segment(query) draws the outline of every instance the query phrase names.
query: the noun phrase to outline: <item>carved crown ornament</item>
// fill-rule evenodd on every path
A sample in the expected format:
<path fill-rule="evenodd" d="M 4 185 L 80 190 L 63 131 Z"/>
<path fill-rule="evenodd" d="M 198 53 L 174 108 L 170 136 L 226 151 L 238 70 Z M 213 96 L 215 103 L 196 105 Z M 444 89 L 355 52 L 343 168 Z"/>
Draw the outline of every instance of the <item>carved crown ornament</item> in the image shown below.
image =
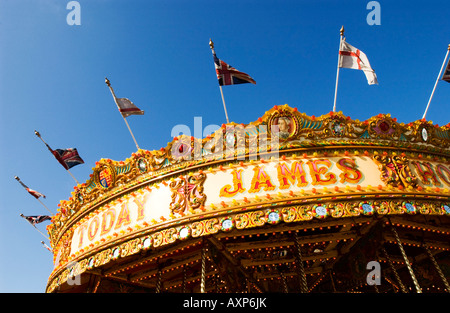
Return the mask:
<path fill-rule="evenodd" d="M 388 114 L 379 114 L 364 121 L 354 120 L 340 112 L 331 112 L 320 117 L 310 116 L 286 105 L 275 106 L 255 121 L 246 125 L 232 122 L 222 126 L 216 131 L 204 139 L 184 136 L 176 137 L 163 148 L 151 151 L 140 149 L 124 161 L 115 161 L 108 159 L 102 159 L 96 163 L 90 178 L 84 183 L 75 186 L 70 199 L 60 201 L 57 215 L 53 216 L 52 223 L 47 227 L 52 243 L 58 242 L 73 223 L 94 208 L 106 202 L 143 187 L 151 188 L 155 184 L 163 179 L 173 178 L 169 187 L 173 190 L 171 208 L 172 212 L 178 212 L 185 204 L 191 209 L 201 207 L 205 200 L 202 184 L 205 178 L 201 174 L 181 179 L 180 173 L 188 171 L 197 171 L 204 167 L 248 160 L 257 154 L 263 155 L 275 151 L 281 152 L 279 156 L 301 152 L 304 156 L 324 151 L 323 156 L 348 153 L 349 148 L 364 154 L 369 150 L 380 150 L 379 155 L 373 158 L 379 165 L 382 179 L 390 186 L 415 187 L 417 178 L 412 175 L 409 168 L 405 164 L 405 156 L 383 156 L 382 149 L 401 151 L 421 157 L 426 154 L 433 158 L 440 157 L 445 164 L 449 162 L 450 130 L 450 123 L 444 126 L 433 125 L 431 121 L 419 120 L 406 124 L 398 122 Z M 265 141 L 267 146 L 261 145 Z"/>

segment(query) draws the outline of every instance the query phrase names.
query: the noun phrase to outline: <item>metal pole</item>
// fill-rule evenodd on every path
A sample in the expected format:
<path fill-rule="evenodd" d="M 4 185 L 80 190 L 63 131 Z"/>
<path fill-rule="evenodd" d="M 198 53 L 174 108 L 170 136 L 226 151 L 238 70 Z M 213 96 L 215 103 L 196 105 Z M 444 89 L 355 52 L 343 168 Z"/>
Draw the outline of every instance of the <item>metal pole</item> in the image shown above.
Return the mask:
<path fill-rule="evenodd" d="M 445 56 L 444 61 L 441 67 L 440 71 L 438 75 L 431 94 L 425 111 L 423 115 L 422 119 L 425 119 L 430 103 L 432 99 L 438 82 L 446 62 L 448 56 L 450 51 L 450 45 L 449 43 L 448 49 Z"/>
<path fill-rule="evenodd" d="M 334 281 L 333 276 L 332 270 L 329 271 L 331 284 L 332 284 L 333 292 L 336 292 L 337 291 L 336 288 Z"/>
<path fill-rule="evenodd" d="M 111 93 L 113 97 L 117 107 L 120 113 L 120 107 L 118 103 L 117 104 L 117 99 L 113 89 L 111 86 L 110 81 L 106 78 L 105 77 L 105 82 L 109 88 Z M 121 116 L 122 116 L 127 127 L 137 148 L 139 151 L 140 149 L 135 138 L 133 133 L 125 117 L 124 117 L 121 112 Z"/>
<path fill-rule="evenodd" d="M 220 90 L 223 103 L 224 110 L 226 117 L 227 124 L 229 123 L 229 119 L 228 116 L 225 102 L 223 93 L 222 86 L 219 85 Z"/>
<path fill-rule="evenodd" d="M 50 241 L 50 239 L 43 233 L 34 225 L 32 224 L 27 220 L 30 224 L 31 225 L 43 236 L 48 240 Z M 24 215 L 21 213 L 20 216 L 25 219 L 26 219 Z"/>
<path fill-rule="evenodd" d="M 40 138 L 43 143 L 45 144 L 52 154 L 53 154 L 53 150 L 50 147 L 42 138 L 39 132 L 35 130 L 35 135 L 39 138 Z M 66 170 L 71 176 L 75 181 L 78 184 L 80 184 L 73 175 L 67 168 L 65 168 Z"/>
<path fill-rule="evenodd" d="M 53 216 L 54 214 L 41 200 L 37 199 L 46 209 L 46 210 L 52 214 Z"/>
<path fill-rule="evenodd" d="M 156 289 L 156 293 L 161 293 L 162 281 L 162 272 L 160 268 L 158 268 L 157 277 Z"/>
<path fill-rule="evenodd" d="M 382 251 L 384 255 L 388 261 L 390 267 L 393 272 L 396 279 L 403 293 L 408 293 L 407 289 L 406 288 L 403 284 L 394 266 L 390 257 L 385 249 L 386 248 L 382 248 Z"/>
<path fill-rule="evenodd" d="M 41 241 L 41 243 L 44 247 L 45 248 L 52 253 L 53 253 L 52 249 L 47 245 L 46 245 L 44 241 Z"/>
<path fill-rule="evenodd" d="M 65 170 L 70 174 L 77 184 L 78 186 L 80 184 L 71 172 L 67 169 Z"/>
<path fill-rule="evenodd" d="M 336 112 L 336 105 L 337 93 L 339 76 L 339 72 L 340 66 L 339 67 L 340 59 L 340 52 L 342 41 L 344 34 L 344 26 L 342 26 L 342 28 L 340 30 L 340 42 L 339 46 L 338 59 L 337 72 L 336 79 L 335 92 L 334 99 L 333 112 Z"/>
<path fill-rule="evenodd" d="M 282 270 L 281 273 L 281 277 L 283 285 L 284 293 L 288 293 L 288 289 L 286 277 L 283 272 Z"/>
<path fill-rule="evenodd" d="M 395 228 L 391 222 L 391 229 L 396 239 L 397 243 L 405 262 L 412 279 L 416 289 L 417 293 L 422 293 L 421 287 L 420 286 L 414 273 L 410 263 L 404 250 L 398 234 Z"/>
<path fill-rule="evenodd" d="M 201 254 L 201 280 L 200 291 L 201 293 L 205 293 L 206 292 L 205 288 L 206 272 L 206 245 L 204 241 L 203 240 L 203 244 Z"/>
<path fill-rule="evenodd" d="M 307 293 L 308 291 L 306 276 L 303 264 L 302 256 L 301 252 L 301 248 L 298 237 L 298 235 L 295 231 L 294 238 L 294 242 L 296 250 L 296 258 L 297 268 L 300 286 L 300 292 L 303 293 Z"/>
<path fill-rule="evenodd" d="M 221 94 L 224 110 L 226 118 L 227 124 L 229 123 L 229 119 L 228 116 L 225 102 L 223 92 L 221 85 L 219 85 L 219 87 Z M 210 45 L 211 50 L 213 54 L 213 56 L 215 56 L 214 45 L 214 44 L 210 38 L 209 46 Z"/>
<path fill-rule="evenodd" d="M 186 293 L 186 283 L 187 277 L 186 266 L 183 266 L 183 273 L 182 288 L 182 293 Z"/>
<path fill-rule="evenodd" d="M 450 292 L 450 286 L 447 280 L 440 267 L 436 261 L 433 255 L 429 249 L 426 245 L 423 245 L 424 248 L 428 256 L 432 262 L 435 268 L 443 282 L 446 288 L 446 290 L 449 294 Z"/>
<path fill-rule="evenodd" d="M 28 191 L 29 187 L 22 182 L 18 176 L 15 176 L 15 178 L 24 188 L 24 189 Z M 33 194 L 33 198 L 34 197 L 44 206 L 47 211 L 49 211 L 53 216 L 54 214 L 40 199 L 39 201 L 39 197 L 35 197 Z M 45 198 L 45 195 L 42 196 Z"/>

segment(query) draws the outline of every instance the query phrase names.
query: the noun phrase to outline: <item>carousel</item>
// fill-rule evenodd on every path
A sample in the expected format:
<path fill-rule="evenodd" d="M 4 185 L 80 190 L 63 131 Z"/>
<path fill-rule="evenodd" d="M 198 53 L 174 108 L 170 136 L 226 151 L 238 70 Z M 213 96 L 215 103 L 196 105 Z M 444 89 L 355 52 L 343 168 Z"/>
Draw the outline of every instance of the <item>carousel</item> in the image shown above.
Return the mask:
<path fill-rule="evenodd" d="M 207 293 L 347 293 L 441 293 L 450 291 L 450 124 L 443 126 L 433 125 L 431 121 L 419 120 L 406 124 L 398 122 L 388 114 L 380 114 L 365 121 L 354 120 L 340 112 L 331 112 L 320 117 L 308 116 L 287 105 L 273 107 L 254 122 L 247 124 L 227 123 L 206 138 L 176 136 L 166 147 L 152 151 L 140 149 L 124 161 L 104 159 L 97 161 L 89 180 L 75 187 L 70 198 L 60 202 L 57 213 L 47 227 L 53 252 L 54 268 L 48 280 L 46 292 L 53 293 L 90 292 Z"/>

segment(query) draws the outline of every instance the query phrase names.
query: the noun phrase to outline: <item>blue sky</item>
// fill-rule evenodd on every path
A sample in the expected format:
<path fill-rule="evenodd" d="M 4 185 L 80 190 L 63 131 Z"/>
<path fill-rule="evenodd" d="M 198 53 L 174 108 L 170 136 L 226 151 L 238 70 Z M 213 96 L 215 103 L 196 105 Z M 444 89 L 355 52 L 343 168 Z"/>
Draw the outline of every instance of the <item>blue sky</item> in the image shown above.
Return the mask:
<path fill-rule="evenodd" d="M 86 182 L 96 162 L 102 158 L 124 160 L 137 150 L 103 79 L 108 76 L 118 97 L 127 97 L 146 113 L 142 116 L 129 116 L 128 121 L 141 148 L 151 150 L 159 149 L 171 141 L 171 129 L 178 124 L 186 124 L 193 130 L 194 117 L 202 117 L 203 126 L 225 123 L 225 118 L 208 39 L 213 39 L 218 57 L 238 69 L 251 75 L 258 83 L 223 87 L 230 121 L 249 124 L 275 105 L 288 104 L 309 115 L 319 116 L 331 112 L 333 104 L 340 28 L 344 25 L 347 42 L 360 49 L 366 54 L 377 74 L 379 85 L 369 87 L 363 72 L 350 69 L 341 69 L 336 109 L 355 119 L 364 120 L 379 113 L 389 113 L 400 122 L 406 123 L 421 119 L 450 41 L 448 18 L 450 4 L 449 0 L 409 1 L 378 1 L 381 8 L 381 25 L 368 25 L 366 18 L 370 11 L 365 0 L 346 1 L 192 0 L 188 1 L 174 0 L 78 0 L 81 7 L 81 25 L 67 25 L 66 18 L 68 13 L 66 0 L 0 0 L 0 252 L 0 292 L 43 292 L 53 265 L 51 255 L 40 243 L 44 238 L 18 214 L 33 215 L 47 214 L 45 208 L 25 191 L 13 178 L 17 174 L 26 185 L 48 196 L 42 200 L 54 213 L 60 200 L 68 199 L 75 183 L 73 179 L 57 162 L 33 132 L 36 128 L 52 149 L 76 147 L 86 163 L 70 169 L 79 182 Z M 450 83 L 439 82 L 426 118 L 441 126 L 450 122 Z M 48 222 L 36 226 L 43 232 Z"/>

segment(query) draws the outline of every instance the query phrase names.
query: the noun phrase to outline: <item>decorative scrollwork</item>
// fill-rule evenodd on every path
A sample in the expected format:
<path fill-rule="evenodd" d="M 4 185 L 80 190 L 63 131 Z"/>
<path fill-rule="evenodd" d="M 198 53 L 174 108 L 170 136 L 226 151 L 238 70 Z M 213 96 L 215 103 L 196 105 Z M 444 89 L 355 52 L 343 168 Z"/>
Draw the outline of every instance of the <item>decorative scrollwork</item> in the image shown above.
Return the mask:
<path fill-rule="evenodd" d="M 172 192 L 171 196 L 172 200 L 170 204 L 170 209 L 172 213 L 177 213 L 184 214 L 187 210 L 201 208 L 199 207 L 203 206 L 206 200 L 206 196 L 203 192 L 203 184 L 206 179 L 206 175 L 203 173 L 199 173 L 189 176 L 180 178 L 170 183 L 170 188 Z"/>
<path fill-rule="evenodd" d="M 406 156 L 400 156 L 396 155 L 392 156 L 386 155 L 374 155 L 373 159 L 378 165 L 381 172 L 381 179 L 387 184 L 396 187 L 400 186 L 405 187 L 411 186 L 412 187 L 417 187 L 417 178 L 413 175 L 409 166 L 409 162 Z"/>

